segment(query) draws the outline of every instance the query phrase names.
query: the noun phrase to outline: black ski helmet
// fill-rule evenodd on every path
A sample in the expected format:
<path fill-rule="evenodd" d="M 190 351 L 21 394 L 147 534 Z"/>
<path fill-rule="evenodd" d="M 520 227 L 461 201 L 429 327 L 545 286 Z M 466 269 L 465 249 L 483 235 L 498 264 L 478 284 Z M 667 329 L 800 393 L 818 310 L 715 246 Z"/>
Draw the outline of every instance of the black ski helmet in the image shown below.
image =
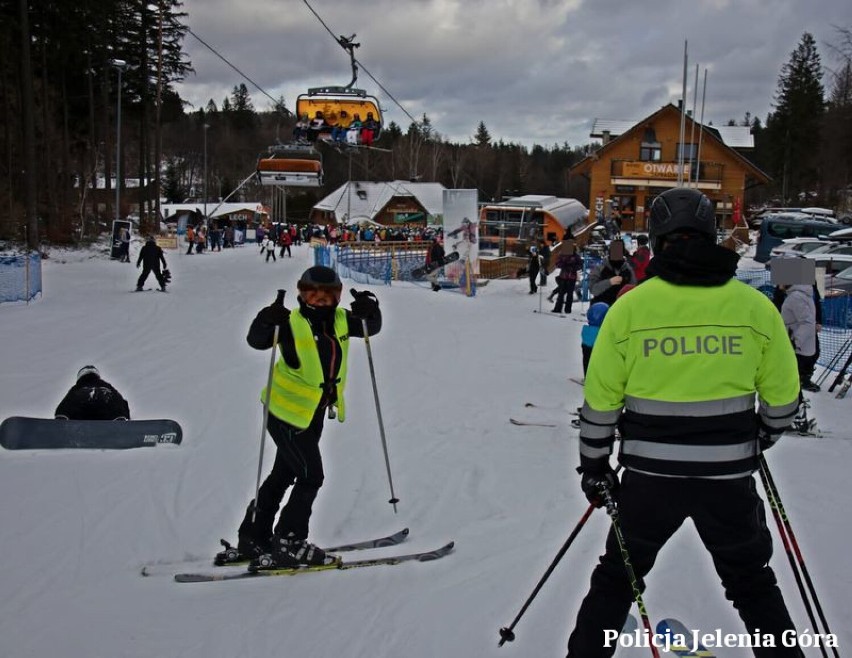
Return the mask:
<path fill-rule="evenodd" d="M 93 365 L 86 365 L 79 370 L 77 374 L 77 381 L 88 375 L 92 375 L 99 376 L 99 372 L 97 368 Z"/>
<path fill-rule="evenodd" d="M 334 269 L 324 266 L 314 266 L 305 270 L 298 282 L 297 287 L 299 291 L 320 288 L 329 288 L 338 291 L 342 291 L 342 282 Z"/>
<path fill-rule="evenodd" d="M 707 196 L 695 189 L 689 188 L 673 188 L 662 193 L 654 199 L 650 211 L 649 232 L 651 247 L 654 253 L 659 253 L 662 246 L 662 237 L 678 231 L 690 231 L 709 237 L 715 244 L 716 230 L 714 206 Z"/>

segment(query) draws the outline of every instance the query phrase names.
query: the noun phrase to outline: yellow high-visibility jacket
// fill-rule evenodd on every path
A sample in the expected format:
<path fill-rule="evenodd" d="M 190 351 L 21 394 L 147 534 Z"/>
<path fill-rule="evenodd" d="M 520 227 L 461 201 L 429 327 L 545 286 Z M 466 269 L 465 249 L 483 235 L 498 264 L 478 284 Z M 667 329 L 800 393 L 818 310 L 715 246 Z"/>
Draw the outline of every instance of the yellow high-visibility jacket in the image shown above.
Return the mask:
<path fill-rule="evenodd" d="M 676 285 L 655 276 L 618 300 L 607 314 L 594 347 L 585 382 L 585 401 L 581 415 L 580 454 L 583 468 L 599 468 L 612 452 L 616 423 L 622 432 L 619 460 L 627 469 L 664 476 L 729 478 L 745 476 L 756 470 L 758 450 L 756 435 L 758 419 L 772 430 L 780 431 L 790 425 L 798 408 L 799 382 L 796 358 L 779 312 L 762 293 L 734 279 L 720 286 Z"/>

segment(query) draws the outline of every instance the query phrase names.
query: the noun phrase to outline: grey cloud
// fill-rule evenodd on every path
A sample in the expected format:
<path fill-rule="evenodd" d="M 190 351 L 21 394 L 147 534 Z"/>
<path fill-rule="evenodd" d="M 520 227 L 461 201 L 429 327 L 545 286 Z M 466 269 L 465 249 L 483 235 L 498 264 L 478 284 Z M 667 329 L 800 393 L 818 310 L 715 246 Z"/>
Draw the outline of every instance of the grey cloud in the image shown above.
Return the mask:
<path fill-rule="evenodd" d="M 823 45 L 837 36 L 831 25 L 852 26 L 852 3 L 844 0 L 647 0 L 638 3 L 613 0 L 364 0 L 354 3 L 310 2 L 336 35 L 357 33 L 357 58 L 415 118 L 427 113 L 438 133 L 455 141 L 468 141 L 483 120 L 494 138 L 525 143 L 586 143 L 593 118 L 640 119 L 679 97 L 682 78 L 683 41 L 689 40 L 690 64 L 687 103 L 691 108 L 695 62 L 709 70 L 705 120 L 721 124 L 732 118 L 740 120 L 747 111 L 763 120 L 770 109 L 780 71 L 805 30 L 814 33 L 826 63 L 830 55 Z M 282 94 L 292 109 L 297 94 L 311 86 L 348 83 L 351 76 L 347 56 L 302 2 L 241 1 L 238 8 L 223 0 L 185 0 L 189 26 L 276 98 Z M 178 91 L 197 106 L 212 96 L 218 104 L 241 78 L 189 36 L 186 45 L 196 71 Z M 409 119 L 362 71 L 357 85 L 379 96 L 388 118 L 407 128 Z M 269 102 L 249 85 L 256 107 L 265 108 Z"/>

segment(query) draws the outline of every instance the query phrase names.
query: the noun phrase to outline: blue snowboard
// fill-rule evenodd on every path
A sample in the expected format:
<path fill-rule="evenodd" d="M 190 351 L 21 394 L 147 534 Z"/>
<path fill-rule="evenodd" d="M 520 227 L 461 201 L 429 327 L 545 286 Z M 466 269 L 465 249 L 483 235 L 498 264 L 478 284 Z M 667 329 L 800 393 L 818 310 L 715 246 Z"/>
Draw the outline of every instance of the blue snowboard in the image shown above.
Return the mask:
<path fill-rule="evenodd" d="M 102 421 L 62 420 L 20 417 L 9 417 L 0 424 L 0 445 L 8 450 L 27 449 L 53 449 L 74 448 L 97 449 L 125 449 L 141 447 L 152 447 L 162 444 L 180 444 L 182 440 L 182 429 L 176 421 L 165 419 L 121 421 Z"/>

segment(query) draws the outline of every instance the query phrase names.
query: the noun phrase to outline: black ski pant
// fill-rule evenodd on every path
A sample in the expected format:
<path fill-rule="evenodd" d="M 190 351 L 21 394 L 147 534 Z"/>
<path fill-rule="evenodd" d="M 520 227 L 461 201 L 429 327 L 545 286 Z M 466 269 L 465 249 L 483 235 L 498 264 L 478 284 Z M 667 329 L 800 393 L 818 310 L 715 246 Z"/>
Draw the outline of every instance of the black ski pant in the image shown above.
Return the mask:
<path fill-rule="evenodd" d="M 165 288 L 165 281 L 159 267 L 159 263 L 153 267 L 143 262 L 141 274 L 137 281 L 137 289 L 142 288 L 152 270 L 161 288 Z"/>
<path fill-rule="evenodd" d="M 570 279 L 557 279 L 557 298 L 553 311 L 559 313 L 565 312 L 571 314 L 572 308 L 576 280 Z"/>
<path fill-rule="evenodd" d="M 535 269 L 536 270 L 529 270 L 528 274 L 530 285 L 530 294 L 535 294 L 538 290 L 536 283 L 536 279 L 538 278 L 539 270 Z"/>
<path fill-rule="evenodd" d="M 257 507 L 254 524 L 251 523 L 251 515 L 247 514 L 239 530 L 239 535 L 249 537 L 258 542 L 267 542 L 273 534 L 273 525 L 280 505 L 288 489 L 292 486 L 289 497 L 280 515 L 274 534 L 285 537 L 292 532 L 296 538 L 304 539 L 308 538 L 309 524 L 313 503 L 325 479 L 319 444 L 323 428 L 325 408 L 319 408 L 315 414 L 308 428 L 300 430 L 270 414 L 267 423 L 267 429 L 277 448 L 272 470 L 260 487 L 256 503 Z"/>
<path fill-rule="evenodd" d="M 754 478 L 750 476 L 728 480 L 656 477 L 629 471 L 624 474 L 617 499 L 621 529 L 640 590 L 644 590 L 644 577 L 651 569 L 659 551 L 687 518 L 691 518 L 702 542 L 710 554 L 728 600 L 732 602 L 749 633 L 757 631 L 774 635 L 776 647 L 754 648 L 754 656 L 759 658 L 803 656 L 798 648 L 785 648 L 782 643 L 782 632 L 795 629 L 773 572 L 768 565 L 772 552 L 771 536 L 766 525 L 764 505 L 756 490 Z M 619 630 L 623 627 L 634 598 L 616 537 L 611 528 L 606 543 L 606 551 L 592 575 L 590 589 L 580 607 L 575 628 L 568 642 L 568 658 L 611 657 L 617 648 L 617 642 L 608 648 L 604 647 L 604 629 Z"/>

